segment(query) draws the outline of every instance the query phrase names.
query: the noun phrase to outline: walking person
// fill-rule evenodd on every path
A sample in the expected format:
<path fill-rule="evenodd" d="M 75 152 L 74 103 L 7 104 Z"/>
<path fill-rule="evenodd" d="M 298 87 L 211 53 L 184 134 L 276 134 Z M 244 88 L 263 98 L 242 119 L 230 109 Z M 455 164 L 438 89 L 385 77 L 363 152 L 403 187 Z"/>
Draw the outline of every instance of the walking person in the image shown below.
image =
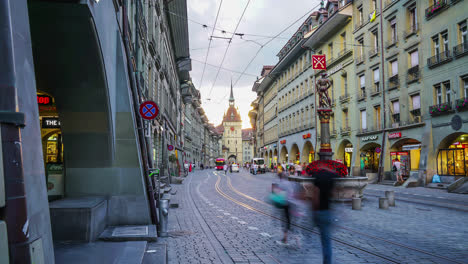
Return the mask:
<path fill-rule="evenodd" d="M 252 167 L 253 165 L 253 169 L 254 175 L 257 175 L 258 165 L 255 163 L 253 163 Z"/>
<path fill-rule="evenodd" d="M 320 232 L 321 242 L 322 246 L 323 262 L 325 264 L 330 264 L 332 259 L 331 236 L 330 230 L 331 226 L 330 199 L 334 185 L 333 178 L 337 177 L 335 172 L 328 168 L 325 167 L 310 175 L 315 178 L 313 185 L 312 198 L 311 196 L 314 221 Z"/>
<path fill-rule="evenodd" d="M 395 172 L 396 176 L 398 182 L 403 182 L 402 174 L 401 169 L 401 163 L 397 157 L 393 163 L 393 168 L 391 169 Z"/>
<path fill-rule="evenodd" d="M 279 182 L 272 185 L 272 200 L 274 204 L 277 208 L 281 209 L 286 219 L 286 221 L 283 227 L 283 238 L 275 243 L 282 245 L 288 245 L 288 236 L 291 226 L 291 200 L 294 195 L 294 188 L 292 184 L 288 179 L 288 173 L 280 166 L 278 166 L 278 172 Z"/>
<path fill-rule="evenodd" d="M 223 165 L 223 169 L 225 173 L 226 176 L 228 169 L 228 165 L 226 164 Z"/>

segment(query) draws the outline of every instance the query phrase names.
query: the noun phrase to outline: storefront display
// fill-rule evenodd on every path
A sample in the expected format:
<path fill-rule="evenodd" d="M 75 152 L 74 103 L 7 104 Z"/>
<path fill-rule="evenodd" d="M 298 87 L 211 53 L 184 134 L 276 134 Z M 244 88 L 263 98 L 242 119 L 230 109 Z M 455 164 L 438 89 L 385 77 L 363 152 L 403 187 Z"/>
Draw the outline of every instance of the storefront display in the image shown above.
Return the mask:
<path fill-rule="evenodd" d="M 347 168 L 348 168 L 348 173 L 349 171 L 351 166 L 351 162 L 353 151 L 353 146 L 350 144 L 346 145 L 346 146 L 344 150 L 345 151 L 344 156 L 344 163 Z"/>
<path fill-rule="evenodd" d="M 437 174 L 441 176 L 468 176 L 468 133 L 467 135 L 463 135 L 457 138 L 447 149 L 439 149 L 437 159 Z"/>
<path fill-rule="evenodd" d="M 362 152 L 360 157 L 361 163 L 361 170 L 365 170 L 369 172 L 376 173 L 378 172 L 379 163 L 380 157 L 380 153 L 378 153 L 373 150 L 367 150 L 369 151 Z"/>
<path fill-rule="evenodd" d="M 409 152 L 391 152 L 390 155 L 391 163 L 391 167 L 392 169 L 394 165 L 397 160 L 400 162 L 400 170 L 403 178 L 411 176 L 410 175 L 410 170 L 411 166 L 410 161 L 410 157 Z"/>

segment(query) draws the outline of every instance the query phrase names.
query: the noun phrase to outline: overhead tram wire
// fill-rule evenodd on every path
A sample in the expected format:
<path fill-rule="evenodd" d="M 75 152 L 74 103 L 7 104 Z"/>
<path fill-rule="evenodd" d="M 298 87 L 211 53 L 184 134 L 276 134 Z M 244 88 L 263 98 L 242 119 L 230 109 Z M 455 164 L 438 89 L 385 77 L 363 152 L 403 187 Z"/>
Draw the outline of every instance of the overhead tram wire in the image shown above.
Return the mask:
<path fill-rule="evenodd" d="M 276 38 L 278 37 L 287 30 L 294 25 L 299 21 L 308 15 L 315 9 L 321 5 L 320 3 L 319 3 L 295 21 L 280 32 L 273 37 L 273 38 L 268 41 L 262 46 L 260 47 L 254 56 L 249 62 L 245 68 L 244 67 L 243 73 L 245 72 L 258 55 L 263 48 L 270 43 Z M 241 78 L 242 78 L 243 74 L 241 74 L 237 79 L 234 84 L 234 87 L 238 82 Z"/>
<path fill-rule="evenodd" d="M 231 69 L 223 68 L 221 68 L 222 70 L 234 73 L 241 74 L 241 72 L 240 71 L 236 71 Z M 206 65 L 217 68 L 219 68 L 219 65 L 209 64 L 211 63 L 206 63 Z M 191 60 L 199 63 L 204 64 L 204 62 L 200 60 L 194 59 L 192 58 Z M 245 73 L 245 75 L 251 76 L 253 77 L 257 77 L 257 75 L 249 73 Z"/>
<path fill-rule="evenodd" d="M 223 65 L 224 62 L 228 51 L 232 41 L 233 36 L 234 38 L 235 33 L 233 33 L 228 43 L 228 46 L 227 46 L 220 65 L 216 74 L 215 79 L 213 83 L 209 93 L 208 96 L 209 98 L 211 95 L 211 94 L 216 82 L 219 75 L 220 70 Z M 248 1 L 242 13 L 241 17 L 240 17 L 236 26 L 234 30 L 234 32 L 236 32 L 242 20 L 249 5 L 251 0 L 248 0 Z"/>
<path fill-rule="evenodd" d="M 263 35 L 246 33 L 234 32 L 218 28 L 214 26 L 209 25 L 199 22 L 176 13 L 166 9 L 164 10 L 170 14 L 186 20 L 195 24 L 197 24 L 205 28 L 211 28 L 222 33 L 226 33 L 233 34 L 242 38 L 244 36 L 248 36 L 264 38 L 271 39 L 271 38 L 282 39 L 288 39 L 290 38 L 282 37 L 269 36 Z"/>
<path fill-rule="evenodd" d="M 205 71 L 208 58 L 212 41 L 212 37 L 214 33 L 215 27 L 216 26 L 219 15 L 223 1 L 224 0 L 221 0 L 219 5 L 215 20 L 214 26 L 210 37 L 209 40 L 209 42 L 204 64 L 201 78 L 200 83 L 200 89 L 202 86 L 203 80 Z"/>

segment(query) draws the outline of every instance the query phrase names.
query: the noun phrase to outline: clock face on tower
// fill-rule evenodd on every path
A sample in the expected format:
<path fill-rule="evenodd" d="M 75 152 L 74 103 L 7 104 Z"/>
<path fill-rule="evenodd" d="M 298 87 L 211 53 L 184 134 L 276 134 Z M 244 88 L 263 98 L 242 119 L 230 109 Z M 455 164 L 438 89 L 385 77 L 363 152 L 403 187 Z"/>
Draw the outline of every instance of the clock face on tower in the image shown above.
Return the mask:
<path fill-rule="evenodd" d="M 233 127 L 230 128 L 232 132 L 233 131 L 236 129 Z"/>

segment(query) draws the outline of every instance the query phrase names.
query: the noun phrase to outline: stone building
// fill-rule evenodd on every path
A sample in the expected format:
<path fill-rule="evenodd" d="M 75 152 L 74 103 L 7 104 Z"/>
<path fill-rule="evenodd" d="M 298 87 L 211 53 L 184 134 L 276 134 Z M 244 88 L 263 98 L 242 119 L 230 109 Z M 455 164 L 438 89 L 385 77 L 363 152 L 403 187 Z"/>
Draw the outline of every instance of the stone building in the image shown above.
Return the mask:
<path fill-rule="evenodd" d="M 254 157 L 254 150 L 253 139 L 254 135 L 252 127 L 247 129 L 242 129 L 242 146 L 243 156 L 242 165 L 247 164 L 245 163 L 250 163 Z"/>

